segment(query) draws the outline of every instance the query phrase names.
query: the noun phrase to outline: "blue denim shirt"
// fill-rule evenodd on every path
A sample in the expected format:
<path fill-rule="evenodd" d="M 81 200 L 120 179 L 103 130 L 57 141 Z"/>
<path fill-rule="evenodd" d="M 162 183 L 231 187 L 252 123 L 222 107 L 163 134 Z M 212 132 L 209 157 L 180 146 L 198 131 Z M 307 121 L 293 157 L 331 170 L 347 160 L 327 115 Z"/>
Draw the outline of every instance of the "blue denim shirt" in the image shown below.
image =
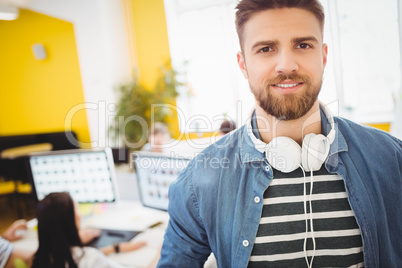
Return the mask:
<path fill-rule="evenodd" d="M 169 210 L 170 220 L 165 235 L 158 267 L 202 267 L 210 252 L 214 252 L 219 268 L 237 267 L 247 267 L 258 228 L 263 206 L 263 195 L 273 178 L 273 170 L 266 160 L 264 154 L 256 150 L 247 132 L 246 125 L 226 136 L 194 158 L 187 168 L 171 186 L 169 192 Z M 365 267 L 402 267 L 402 141 L 382 131 L 359 125 L 344 119 L 335 117 L 336 136 L 325 164 L 326 169 L 343 177 L 350 204 L 355 214 L 362 236 Z M 331 128 L 324 115 L 322 118 L 322 133 L 327 134 Z"/>

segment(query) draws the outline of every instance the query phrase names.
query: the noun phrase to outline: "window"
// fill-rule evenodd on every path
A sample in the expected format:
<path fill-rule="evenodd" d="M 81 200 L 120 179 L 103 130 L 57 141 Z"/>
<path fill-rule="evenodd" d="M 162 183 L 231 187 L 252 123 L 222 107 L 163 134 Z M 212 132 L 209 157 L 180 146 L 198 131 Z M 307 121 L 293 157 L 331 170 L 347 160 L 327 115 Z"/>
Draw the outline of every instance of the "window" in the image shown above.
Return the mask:
<path fill-rule="evenodd" d="M 380 2 L 373 0 L 327 0 L 322 2 L 326 12 L 326 26 L 325 39 L 329 46 L 329 67 L 325 72 L 330 81 L 322 86 L 337 94 L 336 98 L 340 104 L 340 115 L 351 118 L 358 122 L 391 121 L 394 110 L 394 99 L 401 87 L 401 45 L 399 41 L 398 14 L 398 5 L 397 0 L 385 0 Z"/>
<path fill-rule="evenodd" d="M 182 88 L 177 103 L 182 118 L 179 119 L 181 132 L 201 132 L 217 130 L 224 117 L 228 117 L 240 125 L 246 121 L 254 107 L 254 99 L 244 78 L 237 65 L 236 52 L 240 50 L 235 29 L 235 8 L 237 1 L 227 0 L 165 0 L 165 5 L 172 62 L 175 68 L 186 73 L 182 76 L 188 86 Z M 375 121 L 374 116 L 380 115 L 381 120 L 390 120 L 394 109 L 393 94 L 396 94 L 401 86 L 401 71 L 397 0 L 385 0 L 380 2 L 373 0 L 322 0 L 326 15 L 326 22 L 324 40 L 329 46 L 328 63 L 325 72 L 322 90 L 319 98 L 326 103 L 335 103 L 339 105 L 329 105 L 333 110 L 339 107 L 339 111 L 335 110 L 335 114 L 352 118 L 358 121 Z"/>

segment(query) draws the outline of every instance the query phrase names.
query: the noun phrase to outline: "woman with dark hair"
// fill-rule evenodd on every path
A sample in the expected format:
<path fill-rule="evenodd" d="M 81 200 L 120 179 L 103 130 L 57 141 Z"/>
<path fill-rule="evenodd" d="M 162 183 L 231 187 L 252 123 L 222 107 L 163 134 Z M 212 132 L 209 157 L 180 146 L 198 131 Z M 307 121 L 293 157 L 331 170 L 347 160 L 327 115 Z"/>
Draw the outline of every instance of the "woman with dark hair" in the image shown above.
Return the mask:
<path fill-rule="evenodd" d="M 90 247 L 84 247 L 79 236 L 80 216 L 76 207 L 69 193 L 65 192 L 59 193 L 51 193 L 38 203 L 36 212 L 38 221 L 38 227 L 39 247 L 34 256 L 32 268 L 55 267 L 71 268 L 86 267 L 119 267 L 121 266 L 106 257 L 105 254 L 114 252 L 112 245 L 101 250 Z M 144 243 L 133 243 L 127 242 L 121 244 L 120 251 L 129 251 L 134 250 L 144 245 Z"/>

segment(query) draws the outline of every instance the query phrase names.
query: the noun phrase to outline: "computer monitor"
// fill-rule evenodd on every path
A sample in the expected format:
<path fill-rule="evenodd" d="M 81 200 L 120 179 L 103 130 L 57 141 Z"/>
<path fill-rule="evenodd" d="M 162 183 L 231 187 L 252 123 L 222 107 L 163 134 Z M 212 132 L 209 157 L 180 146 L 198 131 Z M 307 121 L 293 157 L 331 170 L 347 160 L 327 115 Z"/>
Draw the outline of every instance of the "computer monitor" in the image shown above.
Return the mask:
<path fill-rule="evenodd" d="M 167 211 L 168 207 L 168 190 L 171 183 L 178 178 L 180 174 L 186 167 L 190 161 L 189 158 L 166 156 L 166 155 L 148 152 L 135 152 L 133 156 L 140 198 L 141 201 L 144 206 Z"/>
<path fill-rule="evenodd" d="M 81 203 L 114 202 L 118 199 L 115 176 L 113 158 L 111 150 L 108 148 L 104 149 L 70 150 L 51 151 L 44 153 L 33 154 L 28 157 L 28 163 L 29 171 L 32 182 L 34 195 L 38 201 L 42 199 L 48 194 L 52 192 L 69 192 L 74 201 Z"/>

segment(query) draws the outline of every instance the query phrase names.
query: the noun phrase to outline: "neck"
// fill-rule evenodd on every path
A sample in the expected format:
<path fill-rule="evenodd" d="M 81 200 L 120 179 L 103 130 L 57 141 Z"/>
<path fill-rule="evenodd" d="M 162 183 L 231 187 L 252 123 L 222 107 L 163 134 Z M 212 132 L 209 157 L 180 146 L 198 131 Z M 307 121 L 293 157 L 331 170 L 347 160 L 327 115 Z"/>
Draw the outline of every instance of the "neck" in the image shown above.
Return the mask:
<path fill-rule="evenodd" d="M 268 143 L 276 137 L 283 136 L 288 137 L 292 139 L 301 145 L 302 145 L 302 141 L 305 135 L 312 133 L 317 134 L 321 134 L 321 117 L 319 108 L 319 104 L 318 100 L 317 100 L 307 114 L 302 117 L 295 120 L 287 120 L 289 121 L 280 120 L 268 114 L 260 107 L 256 104 L 256 112 L 257 126 L 263 141 L 266 143 Z"/>

